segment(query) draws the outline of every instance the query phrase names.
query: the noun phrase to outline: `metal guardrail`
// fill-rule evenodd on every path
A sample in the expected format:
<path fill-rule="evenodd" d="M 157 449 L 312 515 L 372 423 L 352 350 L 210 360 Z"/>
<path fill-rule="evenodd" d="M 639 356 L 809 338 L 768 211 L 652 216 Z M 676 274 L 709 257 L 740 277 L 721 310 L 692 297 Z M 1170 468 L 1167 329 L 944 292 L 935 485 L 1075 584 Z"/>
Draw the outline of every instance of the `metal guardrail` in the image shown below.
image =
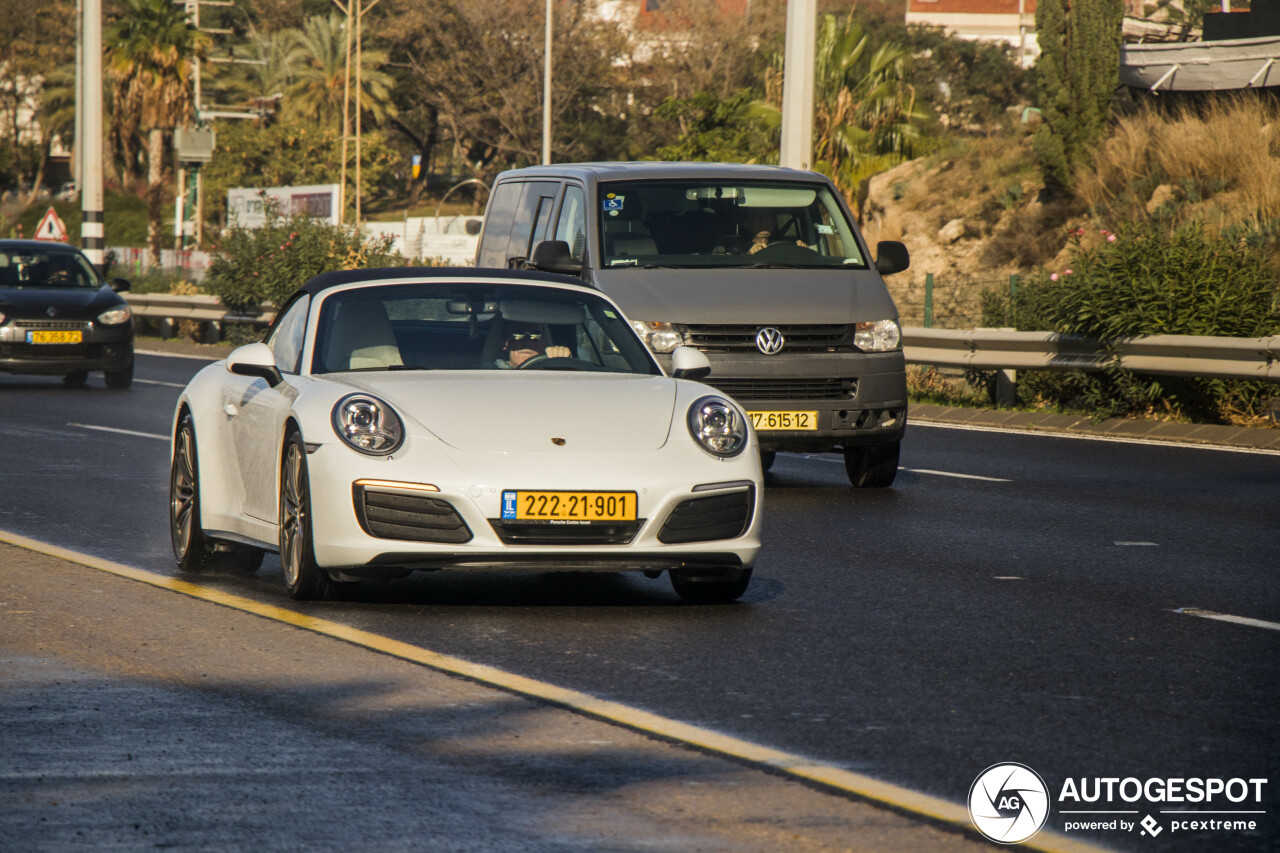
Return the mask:
<path fill-rule="evenodd" d="M 1112 364 L 1113 352 L 1122 368 L 1139 373 L 1191 377 L 1280 381 L 1280 335 L 1256 338 L 1165 335 L 1138 337 L 1113 343 L 1109 351 L 1101 342 L 1046 332 L 1024 332 L 1002 329 L 953 330 L 917 327 L 903 327 L 904 350 L 907 363 L 991 370 L 1103 370 Z M 216 297 L 207 295 L 138 294 L 124 293 L 136 316 L 172 321 L 184 319 L 207 323 L 270 323 L 275 317 L 275 306 L 265 303 L 244 312 L 228 312 Z"/>
<path fill-rule="evenodd" d="M 949 330 L 906 326 L 903 330 L 905 359 L 910 363 L 990 370 L 1073 370 L 1100 371 L 1112 365 L 1114 355 L 1122 368 L 1138 373 L 1203 378 L 1246 379 L 1280 381 L 1280 335 L 1257 338 L 1241 338 L 1177 335 L 1145 336 L 1113 342 L 1109 348 L 1101 342 L 1046 332 L 1023 332 L 1000 329 Z"/>
<path fill-rule="evenodd" d="M 136 316 L 165 320 L 193 320 L 199 322 L 268 324 L 274 319 L 276 307 L 268 303 L 252 307 L 246 311 L 236 312 L 228 311 L 216 296 L 204 295 L 139 294 L 126 291 L 123 295 Z"/>

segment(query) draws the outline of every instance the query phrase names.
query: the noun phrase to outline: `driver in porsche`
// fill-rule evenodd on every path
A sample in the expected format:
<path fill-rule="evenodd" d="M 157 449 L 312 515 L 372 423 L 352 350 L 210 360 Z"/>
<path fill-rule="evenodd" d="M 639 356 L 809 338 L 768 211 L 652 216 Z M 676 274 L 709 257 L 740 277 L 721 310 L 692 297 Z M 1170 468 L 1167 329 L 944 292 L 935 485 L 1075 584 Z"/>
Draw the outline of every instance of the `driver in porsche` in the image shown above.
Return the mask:
<path fill-rule="evenodd" d="M 532 359 L 542 357 L 549 358 L 572 357 L 569 348 L 563 346 L 549 345 L 549 336 L 544 328 L 538 325 L 513 324 L 507 328 L 501 351 L 506 357 L 497 359 L 496 364 L 500 369 L 516 369 Z"/>

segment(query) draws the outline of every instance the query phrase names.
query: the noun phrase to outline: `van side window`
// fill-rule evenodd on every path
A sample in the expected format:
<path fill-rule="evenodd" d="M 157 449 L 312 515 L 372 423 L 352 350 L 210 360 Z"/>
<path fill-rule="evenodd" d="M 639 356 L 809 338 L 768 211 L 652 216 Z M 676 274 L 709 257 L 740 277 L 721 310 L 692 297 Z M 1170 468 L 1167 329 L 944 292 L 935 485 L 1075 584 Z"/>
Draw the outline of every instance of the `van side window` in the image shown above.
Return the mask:
<path fill-rule="evenodd" d="M 570 184 L 566 188 L 555 233 L 554 239 L 564 241 L 569 245 L 571 257 L 576 261 L 583 261 L 585 246 L 585 198 L 581 187 Z"/>
<path fill-rule="evenodd" d="M 501 184 L 495 188 L 486 213 L 484 230 L 477 254 L 477 266 L 483 268 L 505 267 L 507 258 L 506 252 L 521 194 L 525 186 L 524 182 L 510 181 Z"/>
<path fill-rule="evenodd" d="M 518 206 L 505 254 L 492 266 L 506 267 L 511 258 L 521 257 L 528 258 L 535 240 L 543 240 L 548 229 L 555 197 L 559 194 L 560 183 L 549 181 L 537 181 L 524 184 L 525 192 Z"/>

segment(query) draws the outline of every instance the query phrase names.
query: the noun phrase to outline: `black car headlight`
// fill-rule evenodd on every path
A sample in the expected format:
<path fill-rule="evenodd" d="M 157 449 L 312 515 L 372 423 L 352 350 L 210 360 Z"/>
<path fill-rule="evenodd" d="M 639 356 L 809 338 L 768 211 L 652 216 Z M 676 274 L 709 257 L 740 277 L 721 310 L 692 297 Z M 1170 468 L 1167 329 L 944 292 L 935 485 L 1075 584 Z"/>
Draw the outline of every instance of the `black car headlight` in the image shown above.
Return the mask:
<path fill-rule="evenodd" d="M 385 455 L 395 451 L 403 442 L 404 430 L 400 419 L 388 404 L 371 395 L 361 394 L 351 394 L 338 401 L 332 412 L 332 422 L 334 430 L 343 441 L 355 450 L 372 455 Z"/>
<path fill-rule="evenodd" d="M 105 325 L 117 325 L 128 321 L 131 317 L 131 309 L 126 305 L 121 305 L 106 310 L 98 315 L 97 321 Z"/>
<path fill-rule="evenodd" d="M 745 416 L 730 402 L 720 397 L 706 396 L 695 401 L 688 411 L 687 423 L 692 436 L 705 450 L 717 456 L 727 458 L 737 455 L 747 446 L 748 430 Z"/>

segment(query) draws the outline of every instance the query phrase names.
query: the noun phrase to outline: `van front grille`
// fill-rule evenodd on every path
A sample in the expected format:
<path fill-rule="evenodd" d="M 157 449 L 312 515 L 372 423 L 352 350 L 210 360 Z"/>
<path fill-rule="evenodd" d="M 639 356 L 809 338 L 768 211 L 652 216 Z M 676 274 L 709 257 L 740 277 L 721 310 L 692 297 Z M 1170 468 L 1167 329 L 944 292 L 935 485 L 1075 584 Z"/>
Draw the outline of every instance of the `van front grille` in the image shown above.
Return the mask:
<path fill-rule="evenodd" d="M 688 329 L 692 345 L 706 352 L 755 352 L 762 355 L 756 344 L 756 337 L 762 328 L 774 328 L 783 334 L 784 343 L 781 353 L 846 352 L 854 351 L 852 344 L 854 328 L 849 324 L 818 324 L 778 325 L 760 324 L 756 325 L 690 325 Z"/>
<path fill-rule="evenodd" d="M 794 400 L 801 401 L 821 400 L 838 401 L 855 399 L 857 392 L 857 380 L 853 378 L 742 378 L 738 377 L 717 379 L 713 374 L 706 382 L 741 402 Z"/>

